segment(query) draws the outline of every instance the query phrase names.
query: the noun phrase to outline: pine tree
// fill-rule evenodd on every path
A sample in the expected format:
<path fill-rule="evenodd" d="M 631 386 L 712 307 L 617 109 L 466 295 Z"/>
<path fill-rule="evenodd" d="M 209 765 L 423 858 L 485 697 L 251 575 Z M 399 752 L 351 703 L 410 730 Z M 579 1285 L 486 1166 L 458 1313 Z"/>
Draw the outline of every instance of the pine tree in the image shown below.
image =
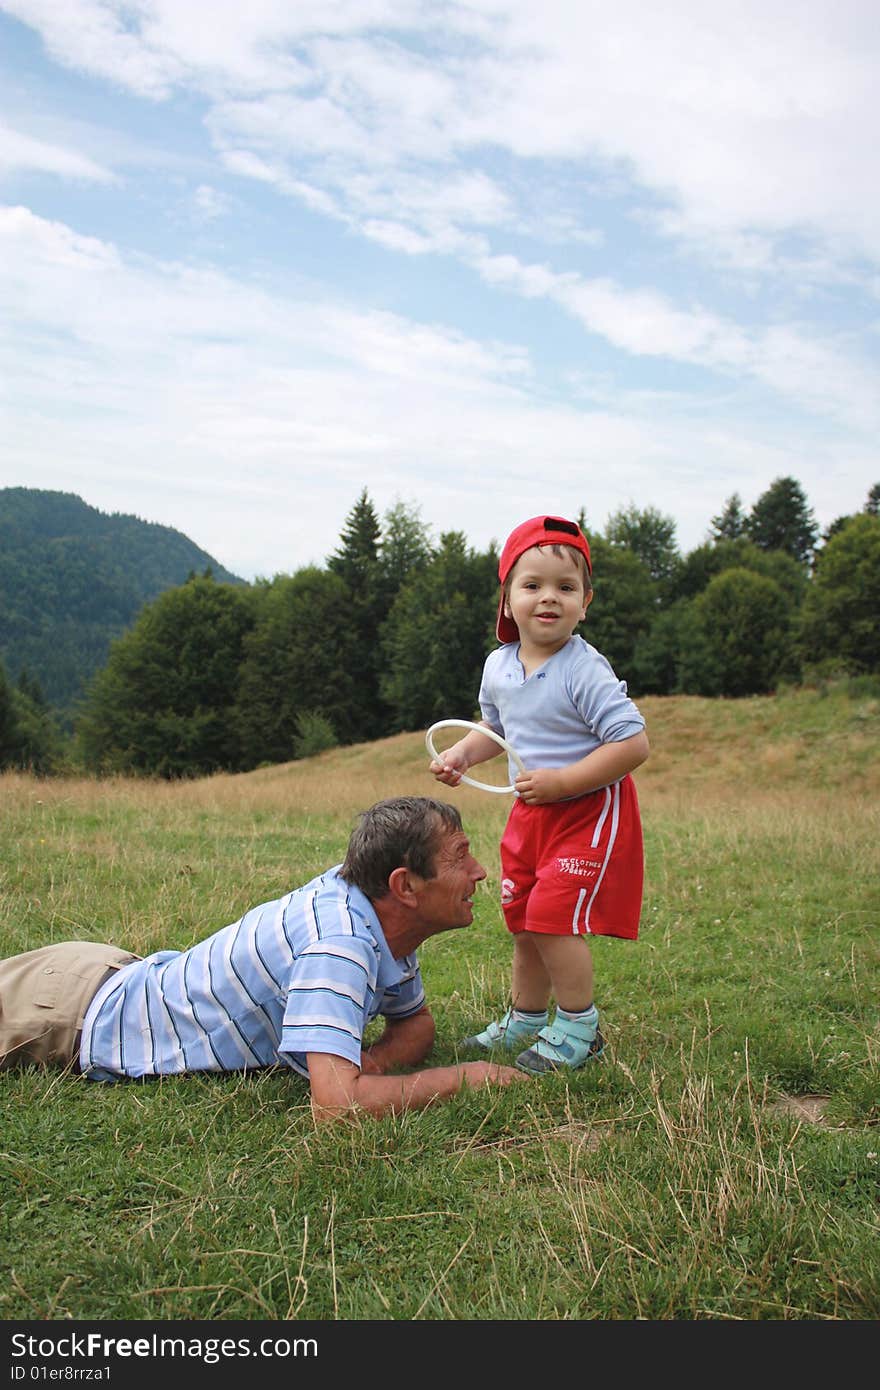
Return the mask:
<path fill-rule="evenodd" d="M 806 565 L 810 562 L 815 548 L 819 530 L 800 484 L 793 477 L 782 477 L 775 480 L 754 505 L 748 521 L 749 538 L 762 550 L 779 550 L 791 555 L 798 563 Z"/>
<path fill-rule="evenodd" d="M 307 727 L 315 735 L 322 720 L 325 733 L 328 728 L 334 741 L 348 743 L 356 736 L 351 733 L 359 718 L 361 685 L 353 655 L 356 639 L 346 620 L 351 594 L 339 576 L 311 566 L 291 575 L 279 575 L 261 594 L 255 626 L 245 639 L 245 655 L 239 671 L 237 699 L 233 719 L 238 731 L 243 767 L 251 768 L 263 763 L 282 763 L 302 754 L 307 745 L 316 752 L 315 739 L 307 740 Z"/>
<path fill-rule="evenodd" d="M 38 708 L 47 708 L 47 703 L 42 686 L 38 678 L 26 667 L 22 667 L 18 680 L 18 689 L 25 696 Z"/>
<path fill-rule="evenodd" d="M 349 514 L 340 537 L 340 545 L 327 561 L 327 568 L 342 579 L 348 592 L 348 610 L 339 614 L 339 621 L 346 623 L 354 640 L 352 646 L 353 676 L 357 683 L 359 695 L 358 703 L 346 741 L 370 741 L 382 736 L 388 730 L 388 712 L 380 695 L 381 661 L 378 631 L 387 612 L 387 594 L 380 562 L 381 527 L 374 507 L 365 487 Z"/>
<path fill-rule="evenodd" d="M 595 536 L 591 542 L 594 596 L 584 622 L 578 630 L 585 640 L 600 651 L 612 665 L 620 679 L 630 680 L 632 673 L 636 643 L 648 633 L 657 613 L 657 586 L 643 560 L 628 546 L 612 544 L 602 536 Z"/>
<path fill-rule="evenodd" d="M 327 568 L 338 575 L 353 593 L 363 594 L 375 583 L 381 528 L 375 509 L 365 487 L 347 518 L 340 536 L 340 545 L 327 561 Z"/>
<path fill-rule="evenodd" d="M 26 672 L 22 672 L 15 688 L 8 682 L 4 669 L 0 664 L 0 768 L 9 767 L 30 771 L 42 775 L 57 771 L 62 761 L 62 738 L 55 718 L 47 705 L 38 681 Z"/>
<path fill-rule="evenodd" d="M 726 500 L 722 513 L 711 519 L 710 528 L 710 536 L 713 541 L 726 540 L 736 540 L 748 534 L 748 522 L 743 510 L 739 493 L 735 492 Z"/>

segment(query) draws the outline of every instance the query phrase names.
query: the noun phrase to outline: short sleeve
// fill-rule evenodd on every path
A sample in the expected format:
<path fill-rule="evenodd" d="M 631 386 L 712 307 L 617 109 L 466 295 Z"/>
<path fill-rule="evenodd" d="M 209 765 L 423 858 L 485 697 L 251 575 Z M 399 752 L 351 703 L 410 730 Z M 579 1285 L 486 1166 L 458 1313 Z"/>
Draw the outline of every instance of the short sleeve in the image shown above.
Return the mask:
<path fill-rule="evenodd" d="M 379 1004 L 378 1012 L 388 1019 L 401 1020 L 418 1012 L 427 1003 L 418 961 L 414 953 L 398 962 L 403 970 L 403 978 L 399 984 L 385 991 Z"/>
<path fill-rule="evenodd" d="M 362 1040 L 377 979 L 378 962 L 376 950 L 369 942 L 357 937 L 329 937 L 312 944 L 297 958 L 291 975 L 279 1049 L 301 1071 L 308 1052 L 331 1053 L 360 1066 Z"/>

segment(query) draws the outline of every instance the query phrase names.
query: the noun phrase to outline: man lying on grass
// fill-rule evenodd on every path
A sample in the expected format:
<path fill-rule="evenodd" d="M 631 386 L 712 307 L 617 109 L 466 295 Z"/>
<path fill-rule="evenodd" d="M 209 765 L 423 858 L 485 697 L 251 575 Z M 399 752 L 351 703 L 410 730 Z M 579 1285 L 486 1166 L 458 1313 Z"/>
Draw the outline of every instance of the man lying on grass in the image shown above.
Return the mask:
<path fill-rule="evenodd" d="M 58 943 L 0 961 L 0 1068 L 35 1063 L 67 1066 L 93 1080 L 104 1082 L 198 1071 L 233 1072 L 284 1064 L 309 1080 L 314 1118 L 323 1121 L 361 1111 L 374 1115 L 421 1108 L 467 1088 L 526 1080 L 516 1069 L 480 1060 L 391 1076 L 396 1069 L 418 1066 L 432 1049 L 436 1027 L 425 1000 L 416 949 L 431 936 L 471 924 L 473 891 L 486 872 L 473 856 L 457 810 L 449 804 L 417 796 L 380 801 L 359 816 L 344 862 L 279 899 L 254 907 L 239 920 L 184 951 L 158 951 L 142 959 L 119 948 L 86 941 Z M 385 1030 L 370 1047 L 362 1047 L 366 1025 L 381 1014 Z"/>

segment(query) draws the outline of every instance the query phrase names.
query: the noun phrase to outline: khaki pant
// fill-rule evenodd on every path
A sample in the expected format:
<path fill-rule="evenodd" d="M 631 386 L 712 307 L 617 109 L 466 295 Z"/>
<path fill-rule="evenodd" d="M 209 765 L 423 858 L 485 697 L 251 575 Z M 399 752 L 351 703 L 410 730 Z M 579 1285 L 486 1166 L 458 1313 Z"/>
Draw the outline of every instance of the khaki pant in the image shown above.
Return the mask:
<path fill-rule="evenodd" d="M 81 1029 L 88 1006 L 99 988 L 111 973 L 141 957 L 115 947 L 95 942 L 73 941 L 48 946 L 0 960 L 0 1069 L 32 1063 L 78 1067 Z"/>

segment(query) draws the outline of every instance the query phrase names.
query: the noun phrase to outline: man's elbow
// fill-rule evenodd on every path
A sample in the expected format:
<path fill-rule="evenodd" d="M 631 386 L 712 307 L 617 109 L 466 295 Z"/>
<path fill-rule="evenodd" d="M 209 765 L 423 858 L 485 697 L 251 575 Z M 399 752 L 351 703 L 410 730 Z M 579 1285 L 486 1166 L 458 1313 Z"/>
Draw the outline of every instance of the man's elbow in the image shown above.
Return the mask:
<path fill-rule="evenodd" d="M 313 1095 L 310 1102 L 312 1118 L 316 1127 L 325 1125 L 338 1120 L 346 1112 L 337 1107 L 320 1104 Z"/>
<path fill-rule="evenodd" d="M 342 1105 L 321 1103 L 312 1095 L 311 1100 L 311 1110 L 313 1122 L 317 1128 L 341 1121 L 351 1121 L 356 1119 L 358 1114 L 357 1108 L 353 1103 Z"/>
<path fill-rule="evenodd" d="M 358 1110 L 358 1090 L 361 1084 L 362 1073 L 356 1065 L 331 1054 L 308 1054 L 307 1063 L 309 1074 L 311 1114 L 316 1125 L 322 1125 L 335 1121 L 355 1118 Z"/>
<path fill-rule="evenodd" d="M 310 1106 L 313 1120 L 316 1126 L 324 1126 L 331 1123 L 346 1122 L 356 1122 L 364 1117 L 367 1107 L 360 1102 L 356 1094 L 357 1082 L 350 1093 L 328 1093 L 312 1088 L 310 1096 Z"/>

